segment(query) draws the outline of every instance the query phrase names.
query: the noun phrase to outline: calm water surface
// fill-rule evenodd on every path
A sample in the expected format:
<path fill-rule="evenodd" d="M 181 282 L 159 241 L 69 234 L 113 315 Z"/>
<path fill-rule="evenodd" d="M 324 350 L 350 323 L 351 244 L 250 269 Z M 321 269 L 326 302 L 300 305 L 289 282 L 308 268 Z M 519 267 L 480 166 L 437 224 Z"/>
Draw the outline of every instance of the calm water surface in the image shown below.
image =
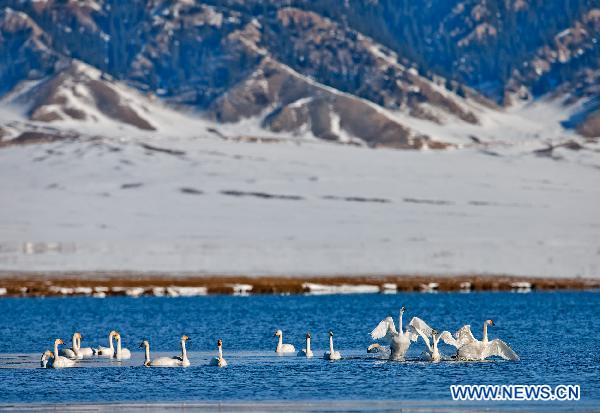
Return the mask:
<path fill-rule="evenodd" d="M 185 298 L 90 298 L 0 299 L 0 403 L 172 401 L 351 400 L 448 400 L 450 384 L 581 384 L 583 400 L 600 402 L 600 355 L 597 351 L 600 327 L 600 293 L 586 292 L 520 294 L 506 293 L 360 295 L 330 296 L 260 296 L 242 297 L 220 296 Z M 418 360 L 425 345 L 420 341 L 412 345 L 406 362 L 391 362 L 365 353 L 371 341 L 368 334 L 388 313 L 396 316 L 403 303 L 407 308 L 405 323 L 415 314 L 437 329 L 455 331 L 464 324 L 470 323 L 476 337 L 481 338 L 482 320 L 493 318 L 497 325 L 489 330 L 491 338 L 500 337 L 522 357 L 518 363 L 501 360 L 467 363 L 450 361 L 434 364 Z M 50 349 L 54 338 L 59 337 L 69 343 L 73 331 L 83 332 L 85 346 L 105 345 L 111 328 L 120 331 L 126 347 L 134 351 L 133 359 L 122 363 L 95 359 L 82 361 L 79 368 L 56 370 L 39 368 L 38 360 L 43 350 Z M 277 342 L 272 334 L 278 327 L 284 331 L 284 340 L 302 349 L 306 330 L 311 331 L 314 353 L 320 357 L 328 344 L 327 330 L 335 331 L 335 345 L 345 358 L 338 362 L 329 362 L 317 357 L 309 360 L 293 356 L 276 356 L 273 351 Z M 184 333 L 190 336 L 191 367 L 186 369 L 151 369 L 142 367 L 143 355 L 138 348 L 141 338 L 149 339 L 153 356 L 178 353 L 178 339 Z M 228 368 L 218 369 L 207 365 L 219 338 L 223 339 Z M 453 354 L 453 348 L 442 345 L 442 353 Z"/>

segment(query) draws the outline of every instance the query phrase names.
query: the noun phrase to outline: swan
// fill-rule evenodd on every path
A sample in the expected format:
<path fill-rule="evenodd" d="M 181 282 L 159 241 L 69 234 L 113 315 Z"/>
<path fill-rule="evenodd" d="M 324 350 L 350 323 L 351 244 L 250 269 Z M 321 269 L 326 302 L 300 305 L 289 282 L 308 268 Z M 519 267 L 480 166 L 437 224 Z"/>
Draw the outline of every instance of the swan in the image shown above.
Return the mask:
<path fill-rule="evenodd" d="M 81 335 L 77 332 L 75 332 L 72 337 L 72 347 L 70 348 L 64 348 L 59 350 L 59 355 L 62 356 L 66 357 L 70 359 L 82 359 L 83 355 L 79 353 L 78 352 L 78 340 Z"/>
<path fill-rule="evenodd" d="M 145 347 L 145 357 L 144 366 L 149 367 L 186 367 L 190 365 L 190 363 L 187 357 L 187 351 L 186 353 L 185 343 L 189 338 L 184 335 L 181 340 L 182 350 L 182 356 L 166 357 L 160 357 L 151 361 L 150 356 L 150 346 L 148 340 L 143 340 L 141 344 L 140 343 L 140 348 Z"/>
<path fill-rule="evenodd" d="M 42 354 L 40 361 L 41 367 L 44 368 L 52 368 L 52 364 L 54 360 L 54 355 L 51 351 L 47 350 Z"/>
<path fill-rule="evenodd" d="M 118 360 L 123 360 L 130 359 L 131 357 L 131 352 L 126 348 L 122 348 L 121 343 L 121 337 L 119 333 L 117 332 L 114 336 L 117 342 L 117 348 L 114 354 L 114 358 Z"/>
<path fill-rule="evenodd" d="M 417 341 L 418 336 L 410 327 L 405 331 L 403 331 L 403 314 L 406 309 L 403 305 L 400 310 L 399 321 L 399 331 L 396 330 L 393 318 L 390 316 L 380 322 L 377 326 L 371 333 L 371 337 L 375 340 L 381 339 L 389 344 L 391 350 L 390 355 L 390 359 L 395 360 L 399 360 L 403 359 L 412 341 Z"/>
<path fill-rule="evenodd" d="M 112 330 L 109 334 L 108 338 L 109 346 L 109 347 L 98 346 L 98 348 L 94 349 L 93 350 L 95 355 L 102 357 L 114 357 L 115 349 L 114 351 L 113 342 L 113 337 L 118 334 L 116 331 Z"/>
<path fill-rule="evenodd" d="M 283 344 L 283 340 L 282 337 L 283 335 L 282 330 L 277 330 L 274 335 L 275 336 L 279 337 L 278 342 L 276 349 L 276 352 L 281 354 L 282 353 L 290 353 L 295 352 L 295 347 L 291 344 Z"/>
<path fill-rule="evenodd" d="M 453 346 L 457 348 L 457 358 L 461 360 L 483 360 L 492 356 L 499 356 L 506 360 L 511 360 L 516 361 L 520 359 L 518 355 L 503 341 L 499 339 L 488 341 L 487 327 L 496 325 L 493 320 L 489 319 L 484 321 L 483 328 L 483 337 L 482 341 L 477 340 L 473 335 L 470 329 L 470 325 L 465 325 L 455 333 L 454 337 L 450 336 L 442 337 L 445 343 Z"/>
<path fill-rule="evenodd" d="M 92 348 L 90 347 L 81 347 L 81 342 L 84 338 L 80 333 L 77 342 L 77 354 L 82 357 L 79 358 L 89 358 L 93 356 L 94 352 Z"/>
<path fill-rule="evenodd" d="M 434 362 L 439 362 L 441 359 L 441 355 L 438 348 L 439 339 L 446 339 L 452 338 L 451 334 L 447 331 L 440 333 L 437 330 L 433 329 L 425 322 L 421 319 L 417 317 L 413 317 L 408 325 L 411 331 L 417 334 L 422 338 L 426 345 L 429 359 Z M 432 337 L 433 345 L 432 345 L 428 337 Z"/>
<path fill-rule="evenodd" d="M 309 358 L 313 357 L 313 353 L 311 349 L 310 340 L 311 340 L 311 336 L 310 332 L 307 332 L 306 337 L 306 348 L 303 349 L 297 353 L 297 356 L 300 356 Z"/>
<path fill-rule="evenodd" d="M 54 343 L 54 354 L 53 361 L 50 366 L 55 369 L 58 368 L 62 368 L 71 367 L 75 366 L 76 362 L 75 361 L 63 356 L 60 356 L 58 346 L 64 344 L 64 341 L 61 339 L 56 339 Z"/>
<path fill-rule="evenodd" d="M 337 360 L 341 359 L 341 355 L 339 351 L 335 351 L 334 349 L 333 342 L 333 335 L 334 335 L 332 331 L 329 331 L 329 351 L 325 352 L 324 354 L 324 358 L 328 360 Z"/>
<path fill-rule="evenodd" d="M 187 356 L 186 346 L 186 342 L 190 340 L 188 336 L 184 334 L 181 338 L 181 346 L 182 352 L 181 356 L 174 356 L 173 358 L 179 361 L 179 362 L 182 367 L 186 367 L 190 366 L 190 362 Z"/>
<path fill-rule="evenodd" d="M 217 343 L 218 351 L 218 356 L 211 359 L 210 365 L 221 367 L 225 367 L 228 365 L 226 360 L 223 358 L 222 347 L 222 341 L 220 338 Z"/>
<path fill-rule="evenodd" d="M 381 345 L 378 343 L 372 343 L 367 349 L 367 353 L 382 353 L 390 351 L 388 350 L 390 349 L 386 347 Z"/>

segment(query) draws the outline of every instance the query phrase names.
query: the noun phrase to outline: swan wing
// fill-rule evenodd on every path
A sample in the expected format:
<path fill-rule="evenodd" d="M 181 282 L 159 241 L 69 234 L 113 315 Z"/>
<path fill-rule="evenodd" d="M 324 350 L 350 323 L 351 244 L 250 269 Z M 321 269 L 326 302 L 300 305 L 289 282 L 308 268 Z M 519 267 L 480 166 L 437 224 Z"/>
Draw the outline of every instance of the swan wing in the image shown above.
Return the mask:
<path fill-rule="evenodd" d="M 451 333 L 447 331 L 443 331 L 440 336 L 443 342 L 449 345 L 453 346 L 457 348 L 459 347 L 458 341 L 453 337 L 452 337 Z"/>
<path fill-rule="evenodd" d="M 457 343 L 457 348 L 463 347 L 464 346 L 470 343 L 478 341 L 479 340 L 476 340 L 471 331 L 470 326 L 471 325 L 465 325 L 455 333 L 454 337 Z"/>
<path fill-rule="evenodd" d="M 417 317 L 413 317 L 410 322 L 407 330 L 410 334 L 410 339 L 415 342 L 419 336 L 423 339 L 427 347 L 430 351 L 432 350 L 431 345 L 429 338 L 432 334 L 432 328 L 425 322 L 421 319 Z"/>
<path fill-rule="evenodd" d="M 390 316 L 380 322 L 374 330 L 370 333 L 372 338 L 375 340 L 382 339 L 385 341 L 390 342 L 394 336 L 398 334 L 395 328 L 393 318 Z"/>
<path fill-rule="evenodd" d="M 499 356 L 506 360 L 511 360 L 516 361 L 520 359 L 518 355 L 503 341 L 499 339 L 494 339 L 488 343 L 486 349 L 486 353 L 485 357 L 494 356 Z"/>

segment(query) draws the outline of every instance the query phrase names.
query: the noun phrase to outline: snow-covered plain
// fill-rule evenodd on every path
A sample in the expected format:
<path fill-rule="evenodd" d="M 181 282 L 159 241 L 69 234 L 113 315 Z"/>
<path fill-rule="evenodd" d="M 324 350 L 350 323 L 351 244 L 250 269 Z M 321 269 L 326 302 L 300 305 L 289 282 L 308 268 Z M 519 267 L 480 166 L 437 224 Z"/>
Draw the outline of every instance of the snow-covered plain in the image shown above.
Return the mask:
<path fill-rule="evenodd" d="M 198 128 L 195 137 L 144 137 L 65 141 L 46 144 L 7 147 L 0 150 L 0 270 L 134 270 L 201 273 L 302 275 L 319 274 L 437 274 L 478 273 L 553 276 L 600 277 L 600 153 L 596 150 L 555 149 L 554 158 L 535 156 L 530 145 L 502 145 L 441 151 L 403 151 L 360 148 L 303 140 L 264 144 L 224 141 Z M 141 145 L 145 144 L 181 152 L 161 152 Z"/>

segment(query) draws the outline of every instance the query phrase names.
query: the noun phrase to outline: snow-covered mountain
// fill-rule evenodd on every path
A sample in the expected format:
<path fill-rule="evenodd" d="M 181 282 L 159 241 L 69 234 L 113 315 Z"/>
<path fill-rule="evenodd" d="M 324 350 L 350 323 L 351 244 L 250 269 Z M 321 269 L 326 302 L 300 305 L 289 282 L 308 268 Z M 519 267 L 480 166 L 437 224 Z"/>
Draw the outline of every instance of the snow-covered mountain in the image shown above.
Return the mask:
<path fill-rule="evenodd" d="M 451 147 L 489 140 L 541 138 L 547 141 L 579 139 L 575 133 L 590 138 L 597 137 L 597 53 L 598 9 L 589 7 L 568 21 L 572 26 L 549 38 L 547 45 L 533 49 L 527 62 L 506 81 L 505 100 L 512 105 L 502 108 L 474 88 L 439 74 L 422 59 L 414 59 L 402 49 L 386 46 L 356 28 L 380 38 L 377 28 L 352 23 L 352 14 L 366 5 L 356 4 L 339 11 L 336 5 L 326 14 L 317 1 L 309 4 L 299 1 L 291 7 L 268 2 L 261 7 L 253 2 L 137 1 L 125 3 L 106 0 L 25 2 L 4 0 L 0 2 L 0 90 L 4 114 L 18 112 L 25 117 L 20 119 L 5 115 L 0 126 L 6 139 L 15 135 L 14 122 L 32 121 L 40 127 L 68 126 L 74 131 L 110 124 L 155 133 L 164 122 L 153 120 L 166 110 L 217 130 L 225 124 L 237 124 L 244 133 L 250 124 L 254 134 L 293 138 L 304 137 L 369 146 L 414 149 Z M 474 31 L 453 35 L 472 60 L 474 52 L 466 44 L 486 42 L 485 37 L 498 36 L 498 25 L 485 7 L 457 5 L 443 23 L 450 30 L 454 20 L 469 22 Z M 578 76 L 567 83 L 562 79 L 552 93 L 530 100 L 538 86 L 559 72 L 565 77 L 565 67 Z M 537 131 L 531 124 L 531 113 L 547 115 Z"/>

